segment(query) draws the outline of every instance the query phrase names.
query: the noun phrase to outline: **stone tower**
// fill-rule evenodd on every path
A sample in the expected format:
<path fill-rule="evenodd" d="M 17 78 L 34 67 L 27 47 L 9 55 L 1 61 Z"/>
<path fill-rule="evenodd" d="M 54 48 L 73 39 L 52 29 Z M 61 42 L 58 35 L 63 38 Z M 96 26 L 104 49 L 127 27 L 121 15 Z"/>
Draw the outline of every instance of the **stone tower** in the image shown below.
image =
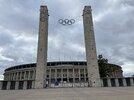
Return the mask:
<path fill-rule="evenodd" d="M 84 10 L 83 11 L 83 20 L 84 30 L 85 42 L 86 54 L 87 64 L 88 78 L 89 86 L 94 87 L 101 86 L 100 81 L 100 77 L 99 72 L 97 59 L 96 48 L 95 40 L 94 31 L 92 17 L 92 13 L 91 6 L 85 6 Z"/>
<path fill-rule="evenodd" d="M 49 17 L 48 12 L 47 6 L 41 6 L 40 9 L 40 14 L 39 29 L 38 44 L 37 59 L 36 72 L 35 87 L 36 88 L 44 88 L 46 85 L 46 77 L 47 61 L 47 51 L 48 35 L 48 15 Z"/>

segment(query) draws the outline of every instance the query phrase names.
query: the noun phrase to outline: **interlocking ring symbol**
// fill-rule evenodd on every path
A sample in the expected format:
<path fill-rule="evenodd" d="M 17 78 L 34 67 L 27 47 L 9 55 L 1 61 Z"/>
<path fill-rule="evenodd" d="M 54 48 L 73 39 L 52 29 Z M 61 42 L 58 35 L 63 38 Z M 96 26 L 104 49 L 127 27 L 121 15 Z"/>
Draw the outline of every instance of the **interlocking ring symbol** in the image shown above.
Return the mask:
<path fill-rule="evenodd" d="M 71 25 L 75 23 L 75 20 L 73 19 L 68 20 L 70 19 L 59 19 L 58 22 L 63 25 Z"/>

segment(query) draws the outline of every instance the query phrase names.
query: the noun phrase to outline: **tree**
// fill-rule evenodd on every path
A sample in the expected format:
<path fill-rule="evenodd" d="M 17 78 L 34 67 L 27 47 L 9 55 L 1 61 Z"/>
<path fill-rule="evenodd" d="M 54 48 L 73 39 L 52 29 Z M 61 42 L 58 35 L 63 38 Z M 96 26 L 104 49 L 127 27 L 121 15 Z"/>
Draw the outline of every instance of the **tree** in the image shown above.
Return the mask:
<path fill-rule="evenodd" d="M 99 69 L 100 77 L 107 77 L 111 76 L 114 71 L 117 70 L 117 66 L 116 68 L 115 65 L 111 64 L 108 63 L 108 59 L 103 58 L 103 56 L 101 55 L 98 56 L 98 61 Z"/>

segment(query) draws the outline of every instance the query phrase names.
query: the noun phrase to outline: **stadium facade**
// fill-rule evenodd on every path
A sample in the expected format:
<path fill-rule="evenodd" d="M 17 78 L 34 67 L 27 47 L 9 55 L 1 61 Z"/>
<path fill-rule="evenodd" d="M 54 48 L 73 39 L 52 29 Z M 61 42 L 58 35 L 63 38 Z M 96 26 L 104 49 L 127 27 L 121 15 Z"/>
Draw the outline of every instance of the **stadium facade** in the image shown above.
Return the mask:
<path fill-rule="evenodd" d="M 66 62 L 68 61 L 61 62 L 61 61 L 59 62 L 48 62 L 47 64 L 46 79 L 47 83 L 47 87 L 54 87 L 55 85 L 61 87 L 62 87 L 62 85 L 66 83 L 66 87 L 68 83 L 69 84 L 72 85 L 72 83 L 77 83 L 78 86 L 78 83 L 85 83 L 84 86 L 88 86 L 88 77 L 87 68 L 87 64 L 86 62 L 78 61 Z M 4 80 L 7 81 L 20 81 L 29 80 L 29 82 L 35 81 L 36 71 L 36 64 L 34 63 L 32 64 L 27 64 L 15 66 L 11 67 L 6 69 L 4 75 Z M 118 77 L 123 77 L 122 74 L 122 70 L 120 66 L 115 66 L 118 67 L 118 70 L 114 71 L 109 78 Z M 31 82 L 30 84 L 32 84 Z"/>

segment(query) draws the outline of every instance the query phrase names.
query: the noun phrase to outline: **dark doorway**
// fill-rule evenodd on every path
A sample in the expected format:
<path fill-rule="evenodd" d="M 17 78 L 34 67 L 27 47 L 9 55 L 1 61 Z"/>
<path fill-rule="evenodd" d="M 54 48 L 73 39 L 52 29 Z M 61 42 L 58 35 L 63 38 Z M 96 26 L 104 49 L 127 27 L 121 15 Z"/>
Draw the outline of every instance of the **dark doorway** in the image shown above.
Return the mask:
<path fill-rule="evenodd" d="M 27 81 L 27 89 L 31 89 L 32 87 L 32 81 Z"/>
<path fill-rule="evenodd" d="M 123 79 L 121 78 L 118 79 L 119 83 L 119 86 L 123 86 Z"/>
<path fill-rule="evenodd" d="M 3 81 L 2 88 L 4 90 L 8 89 L 7 88 L 7 84 L 8 82 L 7 81 Z"/>
<path fill-rule="evenodd" d="M 115 79 L 111 79 L 111 86 L 114 87 L 116 86 Z"/>
<path fill-rule="evenodd" d="M 107 79 L 103 79 L 103 85 L 104 87 L 108 87 L 108 84 Z"/>
<path fill-rule="evenodd" d="M 57 80 L 60 84 L 61 81 L 61 78 L 57 78 Z"/>
<path fill-rule="evenodd" d="M 11 81 L 10 89 L 13 90 L 15 89 L 15 84 L 16 82 L 15 81 Z"/>
<path fill-rule="evenodd" d="M 79 83 L 79 78 L 75 78 L 75 82 L 78 83 Z"/>
<path fill-rule="evenodd" d="M 126 84 L 127 86 L 131 86 L 130 78 L 126 78 Z"/>
<path fill-rule="evenodd" d="M 69 78 L 69 82 L 72 83 L 73 83 L 73 78 Z"/>
<path fill-rule="evenodd" d="M 24 81 L 19 81 L 19 85 L 18 89 L 23 89 Z"/>
<path fill-rule="evenodd" d="M 67 82 L 67 78 L 63 78 L 63 81 Z"/>

